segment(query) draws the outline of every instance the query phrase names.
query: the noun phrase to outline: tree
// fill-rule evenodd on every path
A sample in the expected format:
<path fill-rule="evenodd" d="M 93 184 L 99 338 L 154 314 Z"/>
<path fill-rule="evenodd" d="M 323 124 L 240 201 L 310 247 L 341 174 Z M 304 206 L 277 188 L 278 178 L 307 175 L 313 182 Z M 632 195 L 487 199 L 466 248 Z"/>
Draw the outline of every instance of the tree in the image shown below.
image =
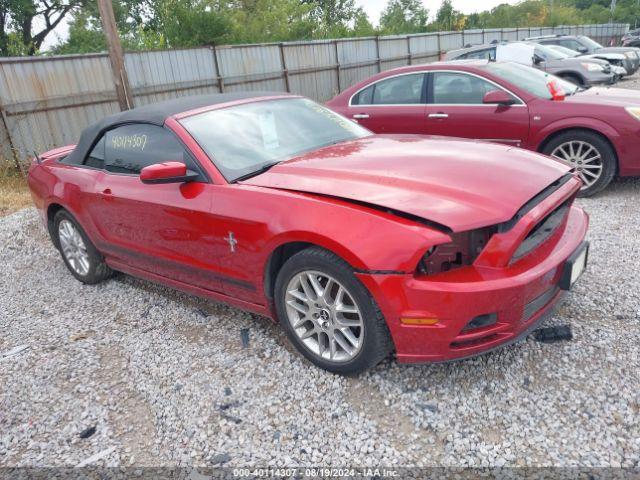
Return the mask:
<path fill-rule="evenodd" d="M 426 31 L 428 19 L 428 11 L 419 0 L 389 0 L 381 15 L 380 22 L 380 28 L 384 33 L 391 34 L 404 34 L 417 33 Z"/>
<path fill-rule="evenodd" d="M 368 16 L 365 11 L 361 8 L 359 8 L 356 13 L 355 20 L 354 18 L 353 35 L 356 36 L 373 36 L 376 34 L 376 30 L 369 20 Z"/>
<path fill-rule="evenodd" d="M 355 0 L 302 0 L 301 2 L 311 7 L 310 11 L 311 17 L 316 23 L 320 30 L 328 31 L 334 28 L 342 27 L 347 28 L 349 23 L 355 20 L 359 10 L 355 7 Z"/>
<path fill-rule="evenodd" d="M 228 38 L 231 27 L 231 23 L 228 13 L 222 9 L 220 5 L 198 0 L 162 0 L 157 2 L 156 12 L 158 23 L 169 47 L 187 47 L 204 45 L 216 43 L 223 43 Z"/>
<path fill-rule="evenodd" d="M 46 38 L 69 14 L 85 5 L 89 0 L 0 0 L 0 56 L 6 56 L 12 54 L 12 50 L 21 50 L 28 55 L 33 55 L 38 52 Z"/>
<path fill-rule="evenodd" d="M 316 24 L 311 17 L 312 6 L 296 0 L 243 0 L 234 5 L 230 12 L 232 23 L 232 29 L 229 35 L 231 42 L 241 43 L 286 41 L 312 38 L 315 30 Z"/>
<path fill-rule="evenodd" d="M 435 22 L 439 30 L 451 31 L 452 30 L 463 30 L 467 22 L 467 17 L 460 12 L 454 9 L 451 0 L 443 0 L 441 5 L 436 14 L 436 18 Z"/>

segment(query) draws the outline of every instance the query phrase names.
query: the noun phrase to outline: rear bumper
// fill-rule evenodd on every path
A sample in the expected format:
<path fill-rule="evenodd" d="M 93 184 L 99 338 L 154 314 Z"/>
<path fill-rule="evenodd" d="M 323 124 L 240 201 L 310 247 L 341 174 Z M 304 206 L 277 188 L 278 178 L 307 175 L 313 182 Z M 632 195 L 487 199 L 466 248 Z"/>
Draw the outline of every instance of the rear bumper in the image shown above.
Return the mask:
<path fill-rule="evenodd" d="M 483 353 L 517 340 L 525 335 L 550 313 L 563 294 L 559 287 L 565 263 L 582 242 L 587 232 L 588 218 L 579 207 L 571 207 L 563 232 L 553 242 L 513 264 L 502 268 L 479 267 L 473 266 L 431 277 L 409 275 L 379 275 L 359 274 L 360 279 L 374 295 L 385 317 L 395 344 L 398 360 L 405 363 L 439 362 L 465 358 Z M 463 331 L 470 321 L 478 316 L 496 314 L 496 322 L 489 326 Z M 433 325 L 409 325 L 401 322 L 400 318 L 430 318 L 439 320 Z"/>

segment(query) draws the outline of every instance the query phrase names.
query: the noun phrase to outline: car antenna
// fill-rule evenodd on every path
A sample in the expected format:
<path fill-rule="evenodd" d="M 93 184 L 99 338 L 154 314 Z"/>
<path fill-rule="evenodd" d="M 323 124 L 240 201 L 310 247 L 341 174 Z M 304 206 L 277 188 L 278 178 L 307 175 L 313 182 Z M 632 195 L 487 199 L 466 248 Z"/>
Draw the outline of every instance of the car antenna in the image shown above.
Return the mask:
<path fill-rule="evenodd" d="M 33 152 L 36 160 L 38 164 L 41 164 L 42 162 L 37 152 L 34 150 Z"/>

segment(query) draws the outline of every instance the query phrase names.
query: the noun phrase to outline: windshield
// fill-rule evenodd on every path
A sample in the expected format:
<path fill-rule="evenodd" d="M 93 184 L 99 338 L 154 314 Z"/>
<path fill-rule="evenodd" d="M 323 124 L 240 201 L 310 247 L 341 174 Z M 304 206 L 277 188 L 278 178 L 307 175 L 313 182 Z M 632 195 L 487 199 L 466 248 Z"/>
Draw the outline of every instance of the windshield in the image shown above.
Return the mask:
<path fill-rule="evenodd" d="M 258 173 L 279 162 L 325 146 L 371 135 L 369 131 L 351 121 L 308 99 L 296 98 L 261 101 L 208 111 L 181 120 L 182 124 L 199 144 L 229 182 Z"/>
<path fill-rule="evenodd" d="M 583 36 L 579 38 L 582 42 L 588 45 L 590 49 L 600 49 L 604 48 L 602 45 L 597 42 L 586 36 Z"/>
<path fill-rule="evenodd" d="M 569 56 L 559 51 L 553 49 L 547 46 L 539 44 L 535 44 L 535 53 L 546 61 L 551 60 L 559 60 L 569 58 Z"/>
<path fill-rule="evenodd" d="M 560 78 L 531 67 L 515 63 L 489 63 L 480 67 L 492 74 L 540 98 L 551 100 L 553 99 L 553 88 L 549 87 L 553 84 L 555 89 L 561 89 L 565 95 L 571 95 L 575 93 L 578 87 Z"/>
<path fill-rule="evenodd" d="M 580 53 L 570 49 L 569 48 L 557 45 L 553 45 L 555 46 L 549 46 L 549 48 L 551 48 L 556 51 L 566 55 L 568 57 L 575 57 L 580 56 Z"/>

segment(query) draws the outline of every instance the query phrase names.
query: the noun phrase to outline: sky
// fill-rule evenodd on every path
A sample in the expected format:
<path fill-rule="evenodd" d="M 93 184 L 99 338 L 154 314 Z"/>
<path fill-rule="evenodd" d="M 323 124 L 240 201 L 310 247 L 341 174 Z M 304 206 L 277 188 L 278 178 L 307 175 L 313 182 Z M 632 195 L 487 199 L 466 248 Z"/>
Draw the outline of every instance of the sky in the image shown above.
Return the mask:
<path fill-rule="evenodd" d="M 478 12 L 490 9 L 502 3 L 508 3 L 512 4 L 517 3 L 517 0 L 452 0 L 454 8 L 466 14 Z M 378 24 L 381 11 L 383 10 L 388 0 L 356 0 L 356 4 L 363 7 L 374 25 Z M 68 26 L 64 20 L 54 32 L 47 37 L 43 46 L 45 50 L 67 38 L 68 34 Z M 441 0 L 422 0 L 422 2 L 429 12 L 432 19 L 441 4 Z"/>
<path fill-rule="evenodd" d="M 514 0 L 451 0 L 455 9 L 467 14 L 479 12 L 493 8 L 498 5 L 504 3 L 514 4 L 518 2 Z M 364 8 L 373 24 L 377 25 L 379 20 L 380 14 L 386 5 L 387 0 L 356 0 L 356 4 Z M 422 0 L 423 5 L 428 9 L 431 18 L 434 16 L 441 4 L 441 0 Z"/>

